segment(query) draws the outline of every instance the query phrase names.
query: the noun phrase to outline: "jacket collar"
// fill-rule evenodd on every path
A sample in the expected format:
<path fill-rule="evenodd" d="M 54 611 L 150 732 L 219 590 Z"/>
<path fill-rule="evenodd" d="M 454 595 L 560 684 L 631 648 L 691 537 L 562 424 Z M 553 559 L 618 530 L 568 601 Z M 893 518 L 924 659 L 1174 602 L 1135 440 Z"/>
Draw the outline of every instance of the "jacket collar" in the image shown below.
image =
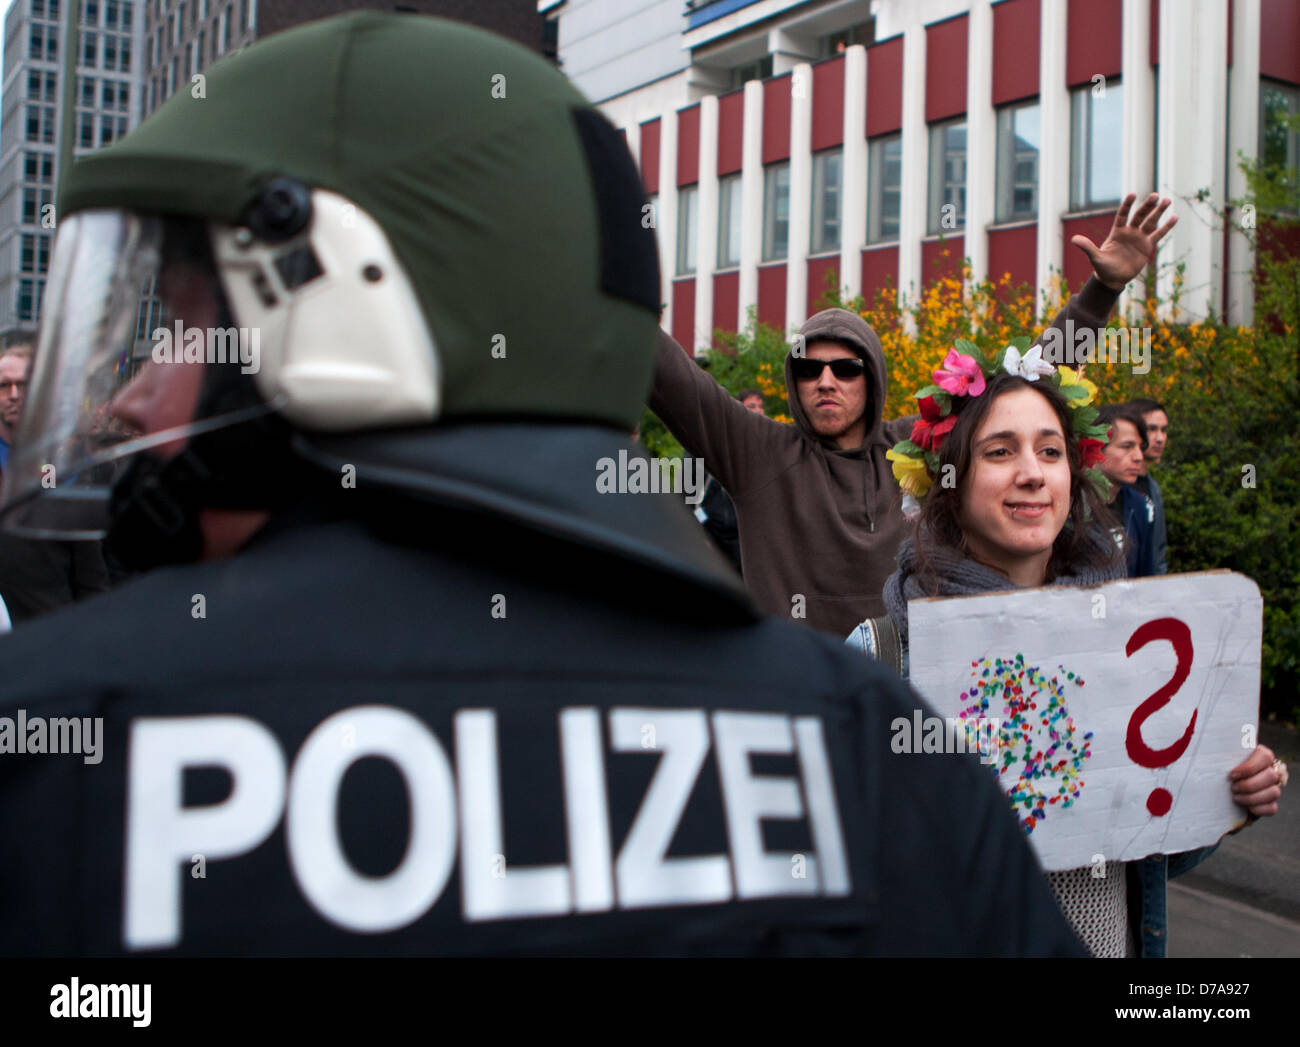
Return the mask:
<path fill-rule="evenodd" d="M 739 577 L 714 550 L 682 501 L 672 494 L 601 493 L 596 482 L 603 458 L 618 463 L 620 450 L 630 457 L 645 457 L 645 451 L 620 434 L 604 426 L 524 421 L 487 421 L 413 429 L 342 435 L 296 434 L 296 451 L 339 477 L 346 466 L 354 467 L 358 492 L 370 487 L 435 504 L 491 514 L 557 540 L 617 557 L 654 575 L 708 593 L 738 620 L 753 621 L 761 616 Z"/>

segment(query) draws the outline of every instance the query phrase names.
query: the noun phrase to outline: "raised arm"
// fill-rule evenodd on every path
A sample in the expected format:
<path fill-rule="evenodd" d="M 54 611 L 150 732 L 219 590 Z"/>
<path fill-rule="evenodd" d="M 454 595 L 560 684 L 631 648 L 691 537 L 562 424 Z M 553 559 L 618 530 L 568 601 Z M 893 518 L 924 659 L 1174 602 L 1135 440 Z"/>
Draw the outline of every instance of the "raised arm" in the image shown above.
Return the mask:
<path fill-rule="evenodd" d="M 656 364 L 648 405 L 690 454 L 704 459 L 704 468 L 735 496 L 772 473 L 779 462 L 776 452 L 793 438 L 789 427 L 749 411 L 695 363 L 676 341 L 661 329 L 658 340 Z"/>
<path fill-rule="evenodd" d="M 1075 235 L 1070 242 L 1089 256 L 1094 273 L 1079 293 L 1071 298 L 1049 327 L 1060 332 L 1064 346 L 1073 347 L 1072 331 L 1087 327 L 1095 330 L 1105 327 L 1120 293 L 1130 281 L 1140 274 L 1152 257 L 1160 241 L 1176 225 L 1177 217 L 1171 217 L 1161 226 L 1160 219 L 1172 201 L 1152 193 L 1133 211 L 1136 194 L 1128 194 L 1118 208 L 1110 232 L 1099 248 L 1087 236 Z M 1050 340 L 1045 331 L 1038 340 L 1047 348 Z M 1069 360 L 1068 355 L 1057 362 Z"/>

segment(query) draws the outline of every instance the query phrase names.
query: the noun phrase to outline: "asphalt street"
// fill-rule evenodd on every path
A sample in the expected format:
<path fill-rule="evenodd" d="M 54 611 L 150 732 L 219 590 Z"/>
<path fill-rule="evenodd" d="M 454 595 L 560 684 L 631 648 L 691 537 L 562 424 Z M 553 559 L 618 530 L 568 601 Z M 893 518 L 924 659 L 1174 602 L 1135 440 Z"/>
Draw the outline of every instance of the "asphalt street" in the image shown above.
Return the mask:
<path fill-rule="evenodd" d="M 1174 957 L 1300 957 L 1300 781 L 1300 731 L 1267 722 L 1261 726 L 1261 741 L 1289 764 L 1294 788 L 1286 787 L 1277 815 L 1259 821 L 1226 838 L 1211 857 L 1188 873 L 1169 883 L 1169 956 Z"/>

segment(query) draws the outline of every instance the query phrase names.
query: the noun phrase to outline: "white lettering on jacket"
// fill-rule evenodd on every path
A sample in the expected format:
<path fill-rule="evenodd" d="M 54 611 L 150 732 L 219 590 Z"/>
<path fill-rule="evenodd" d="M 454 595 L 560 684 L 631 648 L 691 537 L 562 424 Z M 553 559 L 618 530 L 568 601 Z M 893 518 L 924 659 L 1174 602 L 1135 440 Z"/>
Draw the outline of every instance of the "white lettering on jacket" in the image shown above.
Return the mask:
<path fill-rule="evenodd" d="M 289 772 L 277 738 L 259 722 L 243 716 L 138 718 L 131 723 L 128 762 L 123 942 L 131 950 L 176 947 L 182 940 L 181 902 L 186 870 L 195 854 L 209 861 L 237 858 L 264 844 L 284 816 L 289 861 L 298 889 L 319 916 L 350 933 L 381 933 L 411 925 L 438 903 L 459 855 L 462 917 L 467 923 L 641 908 L 712 904 L 781 896 L 838 897 L 851 892 L 850 867 L 820 718 L 769 713 L 707 712 L 703 709 L 615 708 L 608 710 L 609 749 L 616 753 L 644 752 L 659 759 L 620 848 L 612 843 L 600 709 L 569 706 L 558 714 L 567 863 L 535 866 L 512 865 L 506 856 L 496 710 L 461 709 L 454 714 L 455 769 L 442 743 L 417 716 L 393 706 L 367 705 L 343 710 L 325 719 L 307 736 Z M 397 867 L 381 877 L 361 875 L 349 862 L 338 834 L 337 796 L 347 768 L 363 757 L 385 758 L 401 773 L 410 800 L 407 846 Z M 729 853 L 667 857 L 711 748 L 717 760 Z M 219 804 L 183 807 L 182 784 L 187 767 L 220 766 L 233 780 L 230 795 Z M 766 852 L 760 823 L 765 819 L 805 821 L 813 844 L 810 855 Z M 749 754 L 789 754 L 798 768 L 798 778 L 755 775 Z"/>

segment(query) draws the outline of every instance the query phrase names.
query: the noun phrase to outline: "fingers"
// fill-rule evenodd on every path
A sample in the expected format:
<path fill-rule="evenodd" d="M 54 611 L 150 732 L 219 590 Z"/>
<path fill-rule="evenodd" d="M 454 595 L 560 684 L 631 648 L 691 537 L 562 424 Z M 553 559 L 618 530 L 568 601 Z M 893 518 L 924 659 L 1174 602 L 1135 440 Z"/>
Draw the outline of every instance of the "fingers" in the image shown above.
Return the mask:
<path fill-rule="evenodd" d="M 1139 217 L 1141 217 L 1140 228 L 1142 232 L 1149 234 L 1157 229 L 1161 215 L 1168 209 L 1172 202 L 1170 198 L 1161 199 L 1153 211 L 1149 211 L 1148 205 L 1156 198 L 1155 194 L 1151 195 L 1134 218 L 1134 224 L 1139 224 Z M 1143 217 L 1143 211 L 1149 212 Z"/>
<path fill-rule="evenodd" d="M 1277 789 L 1279 796 L 1281 788 L 1277 774 L 1270 766 L 1250 777 L 1233 782 L 1232 791 L 1235 799 L 1240 803 L 1242 797 L 1247 797 Z"/>
<path fill-rule="evenodd" d="M 1152 210 L 1159 203 L 1159 195 L 1153 192 L 1144 198 L 1138 206 L 1131 219 L 1129 224 L 1134 227 L 1140 228 L 1150 215 Z"/>
<path fill-rule="evenodd" d="M 1071 239 L 1071 243 L 1083 251 L 1088 256 L 1090 260 L 1095 260 L 1100 253 L 1100 249 L 1087 237 L 1083 235 L 1074 235 Z"/>
<path fill-rule="evenodd" d="M 1178 220 L 1178 216 L 1172 216 L 1163 226 L 1150 236 L 1150 241 L 1153 248 L 1158 244 L 1161 239 L 1174 227 Z"/>
<path fill-rule="evenodd" d="M 1259 744 L 1249 757 L 1230 772 L 1230 778 L 1234 783 L 1234 790 L 1241 780 L 1257 775 L 1271 766 L 1276 758 L 1272 750 L 1265 746 Z M 1268 784 L 1274 784 L 1271 780 Z"/>
<path fill-rule="evenodd" d="M 1248 794 L 1233 794 L 1234 802 L 1257 815 L 1262 816 L 1276 813 L 1282 790 L 1277 786 L 1273 786 L 1267 789 Z M 1272 808 L 1264 811 L 1260 808 Z"/>
<path fill-rule="evenodd" d="M 1115 218 L 1113 224 L 1115 228 L 1120 228 L 1128 224 L 1129 218 L 1129 212 L 1132 205 L 1136 198 L 1136 194 L 1130 193 L 1124 198 L 1116 212 Z"/>

